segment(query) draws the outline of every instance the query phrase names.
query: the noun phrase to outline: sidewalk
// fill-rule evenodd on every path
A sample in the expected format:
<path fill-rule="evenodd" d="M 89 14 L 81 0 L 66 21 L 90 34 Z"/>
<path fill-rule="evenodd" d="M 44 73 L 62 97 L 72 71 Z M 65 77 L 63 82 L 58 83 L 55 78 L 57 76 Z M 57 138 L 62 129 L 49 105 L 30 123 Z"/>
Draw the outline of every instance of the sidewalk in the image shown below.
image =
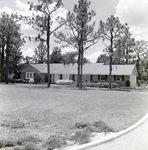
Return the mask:
<path fill-rule="evenodd" d="M 89 148 L 86 150 L 148 150 L 148 119 L 145 120 L 145 121 L 136 128 L 128 133 L 119 137 L 120 138 L 117 138 L 112 141 L 99 145 L 95 147 Z"/>

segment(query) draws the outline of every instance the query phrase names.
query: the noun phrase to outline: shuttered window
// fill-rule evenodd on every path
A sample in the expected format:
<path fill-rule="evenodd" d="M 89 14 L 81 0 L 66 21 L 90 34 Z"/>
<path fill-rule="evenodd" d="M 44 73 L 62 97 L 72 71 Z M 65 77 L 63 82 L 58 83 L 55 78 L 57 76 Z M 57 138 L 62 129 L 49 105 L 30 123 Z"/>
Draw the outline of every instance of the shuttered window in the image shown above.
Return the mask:
<path fill-rule="evenodd" d="M 106 81 L 107 79 L 106 75 L 101 75 L 100 77 L 100 81 Z"/>
<path fill-rule="evenodd" d="M 122 76 L 116 76 L 116 81 L 122 81 Z"/>

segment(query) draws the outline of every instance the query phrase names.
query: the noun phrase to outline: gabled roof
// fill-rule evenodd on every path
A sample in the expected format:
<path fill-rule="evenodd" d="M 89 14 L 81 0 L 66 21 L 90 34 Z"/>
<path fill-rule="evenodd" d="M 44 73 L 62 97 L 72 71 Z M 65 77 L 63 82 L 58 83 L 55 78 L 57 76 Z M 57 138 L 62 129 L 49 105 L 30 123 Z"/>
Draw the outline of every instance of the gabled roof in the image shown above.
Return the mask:
<path fill-rule="evenodd" d="M 89 74 L 100 75 L 108 75 L 109 73 L 109 65 L 103 65 L 103 63 L 91 63 L 83 65 L 83 74 L 87 74 L 91 75 Z M 73 64 L 68 65 L 58 64 L 50 64 L 50 70 L 51 74 L 77 74 L 77 64 L 71 65 Z M 136 70 L 135 73 L 135 75 L 137 75 L 137 71 L 135 65 L 112 65 L 112 75 L 132 75 L 133 71 Z M 29 65 L 36 69 L 41 73 L 47 73 L 47 64 L 31 64 Z"/>

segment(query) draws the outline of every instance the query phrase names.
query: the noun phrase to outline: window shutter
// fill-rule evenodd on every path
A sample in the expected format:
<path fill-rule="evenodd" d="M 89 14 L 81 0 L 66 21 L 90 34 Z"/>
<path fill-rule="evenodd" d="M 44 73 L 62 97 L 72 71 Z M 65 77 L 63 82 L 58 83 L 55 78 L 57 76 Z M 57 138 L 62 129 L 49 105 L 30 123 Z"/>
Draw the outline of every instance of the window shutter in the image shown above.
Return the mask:
<path fill-rule="evenodd" d="M 98 81 L 100 81 L 100 75 L 98 75 Z"/>
<path fill-rule="evenodd" d="M 105 81 L 107 81 L 107 75 L 105 75 Z"/>
<path fill-rule="evenodd" d="M 122 81 L 124 81 L 124 76 L 122 76 Z"/>
<path fill-rule="evenodd" d="M 116 75 L 114 75 L 114 81 L 116 81 Z"/>
<path fill-rule="evenodd" d="M 92 82 L 92 74 L 90 77 L 90 81 Z"/>
<path fill-rule="evenodd" d="M 60 74 L 60 80 L 62 80 L 62 74 Z"/>

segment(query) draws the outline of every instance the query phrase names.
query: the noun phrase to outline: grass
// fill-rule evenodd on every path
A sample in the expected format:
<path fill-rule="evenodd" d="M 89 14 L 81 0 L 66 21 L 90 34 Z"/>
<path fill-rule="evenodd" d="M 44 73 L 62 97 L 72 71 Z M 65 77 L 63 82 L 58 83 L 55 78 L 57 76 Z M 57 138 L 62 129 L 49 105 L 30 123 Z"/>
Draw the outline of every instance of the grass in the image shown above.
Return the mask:
<path fill-rule="evenodd" d="M 60 134 L 70 138 L 72 138 L 68 136 L 76 133 L 75 140 L 78 134 L 80 138 L 85 136 L 86 130 L 91 127 L 91 130 L 99 132 L 102 131 L 107 132 L 111 129 L 118 131 L 122 130 L 134 124 L 146 114 L 148 109 L 148 93 L 138 92 L 115 91 L 87 90 L 78 90 L 73 87 L 58 86 L 52 85 L 51 88 L 46 88 L 46 85 L 15 84 L 3 85 L 5 84 L 0 84 L 0 128 L 5 129 L 3 134 L 9 136 L 15 135 L 19 140 L 25 138 L 27 132 L 27 136 L 33 136 L 39 140 L 32 139 L 31 142 L 34 146 L 41 147 L 47 142 L 48 143 L 51 136 Z M 23 146 L 30 141 L 26 141 L 19 145 Z M 16 141 L 12 141 L 16 146 L 20 144 L 16 143 L 18 140 L 17 138 Z M 5 136 L 1 136 L 0 141 L 2 141 Z"/>

